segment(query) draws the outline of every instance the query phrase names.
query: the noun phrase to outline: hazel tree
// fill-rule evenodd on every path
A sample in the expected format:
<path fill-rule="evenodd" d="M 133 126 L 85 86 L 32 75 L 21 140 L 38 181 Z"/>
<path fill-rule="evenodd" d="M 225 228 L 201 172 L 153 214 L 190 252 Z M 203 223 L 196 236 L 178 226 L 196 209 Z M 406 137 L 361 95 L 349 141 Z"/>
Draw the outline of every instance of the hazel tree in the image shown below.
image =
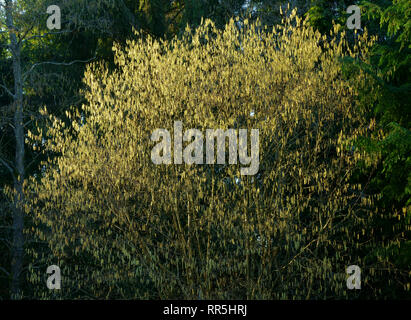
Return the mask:
<path fill-rule="evenodd" d="M 60 118 L 44 113 L 51 121 L 39 134 L 30 133 L 30 139 L 39 143 L 45 139 L 45 152 L 56 153 L 56 157 L 44 162 L 45 172 L 27 182 L 31 197 L 28 204 L 38 239 L 47 243 L 50 251 L 34 258 L 60 265 L 65 279 L 65 288 L 58 296 L 62 298 L 272 299 L 347 297 L 345 269 L 348 263 L 363 265 L 373 273 L 380 269 L 364 260 L 364 254 L 377 240 L 373 239 L 373 226 L 366 223 L 375 212 L 366 187 L 351 180 L 359 160 L 368 161 L 365 154 L 355 150 L 353 142 L 369 125 L 356 106 L 357 88 L 369 78 L 361 71 L 348 77 L 341 70 L 341 56 L 365 59 L 373 41 L 364 34 L 353 50 L 348 46 L 344 32 L 336 25 L 329 41 L 294 13 L 272 30 L 244 20 L 242 30 L 233 19 L 221 31 L 208 19 L 195 30 L 187 29 L 183 36 L 167 40 L 143 39 L 138 35 L 125 48 L 114 46 L 117 69 L 112 72 L 101 62 L 90 65 L 85 75 L 86 102 L 80 111 L 73 110 Z M 174 121 L 181 121 L 186 128 L 207 129 L 258 129 L 260 133 L 260 171 L 254 176 L 240 176 L 240 165 L 156 165 L 151 160 L 151 135 L 158 127 L 172 130 Z M 31 268 L 31 282 L 37 285 L 42 279 L 36 268 Z M 51 292 L 39 289 L 37 297 L 48 298 Z"/>

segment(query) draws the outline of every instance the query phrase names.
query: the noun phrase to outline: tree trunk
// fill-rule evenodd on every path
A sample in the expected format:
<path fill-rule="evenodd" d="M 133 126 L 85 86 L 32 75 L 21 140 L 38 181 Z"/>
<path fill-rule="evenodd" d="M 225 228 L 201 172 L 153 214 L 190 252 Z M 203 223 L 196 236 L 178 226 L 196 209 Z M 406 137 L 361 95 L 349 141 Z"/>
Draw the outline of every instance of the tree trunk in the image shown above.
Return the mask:
<path fill-rule="evenodd" d="M 23 85 L 21 65 L 21 48 L 16 35 L 16 29 L 13 20 L 13 0 L 6 0 L 6 21 L 10 38 L 10 46 L 13 62 L 14 88 L 14 130 L 16 142 L 15 159 L 15 165 L 17 177 L 14 184 L 15 192 L 13 216 L 13 236 L 12 253 L 11 270 L 12 274 L 11 291 L 11 299 L 17 299 L 21 298 L 20 278 L 23 267 L 23 254 L 24 240 L 23 236 L 24 218 L 24 193 L 23 186 L 25 173 L 24 162 L 24 155 L 25 151 L 24 140 L 23 109 Z"/>

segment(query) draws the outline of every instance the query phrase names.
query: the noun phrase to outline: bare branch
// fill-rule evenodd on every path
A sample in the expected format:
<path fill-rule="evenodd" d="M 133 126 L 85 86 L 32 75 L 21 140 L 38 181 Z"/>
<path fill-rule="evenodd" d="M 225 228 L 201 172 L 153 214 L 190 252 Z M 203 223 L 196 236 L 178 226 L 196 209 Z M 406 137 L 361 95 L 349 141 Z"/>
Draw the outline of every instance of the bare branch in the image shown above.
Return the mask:
<path fill-rule="evenodd" d="M 8 95 L 9 94 L 14 100 L 15 95 L 4 85 L 0 84 L 0 88 L 4 89 Z"/>
<path fill-rule="evenodd" d="M 21 37 L 19 35 L 19 39 L 18 43 L 20 44 L 31 30 L 35 27 L 34 26 L 33 24 L 31 27 L 27 29 Z"/>
<path fill-rule="evenodd" d="M 0 163 L 4 165 L 6 167 L 13 177 L 14 179 L 14 171 L 12 167 L 4 160 L 1 157 L 0 159 Z"/>
<path fill-rule="evenodd" d="M 96 57 L 95 55 L 94 57 L 87 60 L 74 60 L 70 62 L 66 63 L 67 62 L 52 62 L 54 61 L 43 62 L 37 63 L 32 65 L 30 69 L 25 73 L 24 74 L 23 79 L 24 77 L 24 81 L 30 73 L 37 67 L 41 65 L 49 65 L 64 66 L 68 66 L 72 65 L 76 63 L 87 63 L 92 61 L 97 58 Z"/>
<path fill-rule="evenodd" d="M 11 172 L 13 173 L 14 172 L 10 165 L 4 160 L 1 158 L 0 157 L 0 162 Z"/>
<path fill-rule="evenodd" d="M 1 157 L 0 159 L 0 163 L 4 165 L 10 173 L 13 178 L 13 182 L 16 183 L 16 177 L 15 177 L 13 168 L 4 160 Z"/>
<path fill-rule="evenodd" d="M 35 35 L 23 40 L 23 43 L 31 40 L 37 38 L 42 38 L 46 37 L 50 35 L 55 35 L 69 33 L 73 31 L 71 30 L 63 30 L 65 31 L 51 32 L 46 33 L 39 35 Z"/>
<path fill-rule="evenodd" d="M 0 270 L 4 272 L 9 278 L 10 274 L 7 270 L 2 267 L 0 267 Z"/>

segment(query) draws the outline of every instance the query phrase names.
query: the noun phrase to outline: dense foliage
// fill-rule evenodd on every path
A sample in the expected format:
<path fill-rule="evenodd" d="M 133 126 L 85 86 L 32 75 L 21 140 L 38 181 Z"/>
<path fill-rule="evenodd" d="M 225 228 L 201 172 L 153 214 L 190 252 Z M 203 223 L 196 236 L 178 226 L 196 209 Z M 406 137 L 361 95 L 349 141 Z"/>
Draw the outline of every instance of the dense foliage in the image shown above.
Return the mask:
<path fill-rule="evenodd" d="M 369 159 L 364 152 L 354 151 L 351 144 L 360 133 L 365 134 L 367 123 L 355 101 L 361 83 L 368 79 L 363 71 L 347 77 L 341 72 L 341 58 L 348 49 L 343 32 L 336 26 L 331 44 L 317 45 L 326 38 L 293 15 L 274 30 L 268 30 L 245 22 L 240 31 L 233 20 L 221 32 L 208 20 L 196 30 L 187 29 L 183 37 L 164 42 L 151 39 L 130 41 L 125 51 L 115 46 L 117 70 L 111 73 L 102 64 L 95 64 L 86 72 L 87 102 L 80 113 L 67 113 L 69 124 L 51 115 L 50 126 L 38 135 L 31 135 L 38 144 L 45 140 L 45 151 L 57 156 L 45 163 L 42 175 L 32 179 L 29 191 L 33 196 L 29 206 L 39 239 L 49 244 L 51 253 L 36 258 L 60 264 L 66 280 L 62 297 L 132 298 L 247 298 L 252 299 L 341 298 L 347 296 L 345 268 L 350 264 L 360 264 L 371 276 L 364 279 L 370 294 L 381 296 L 382 290 L 372 285 L 384 276 L 379 270 L 386 267 L 384 259 L 367 261 L 362 258 L 371 246 L 384 245 L 373 237 L 375 230 L 368 223 L 377 212 L 372 197 L 366 195 L 366 186 L 351 181 L 357 161 Z M 260 130 L 260 172 L 254 177 L 241 176 L 236 165 L 155 165 L 150 161 L 151 133 L 157 128 L 171 128 L 175 120 L 181 120 L 186 128 L 252 128 Z M 361 47 L 356 46 L 349 55 L 353 60 L 366 55 L 371 44 L 364 35 Z M 32 281 L 43 280 L 33 268 Z M 48 297 L 47 290 L 39 296 Z"/>

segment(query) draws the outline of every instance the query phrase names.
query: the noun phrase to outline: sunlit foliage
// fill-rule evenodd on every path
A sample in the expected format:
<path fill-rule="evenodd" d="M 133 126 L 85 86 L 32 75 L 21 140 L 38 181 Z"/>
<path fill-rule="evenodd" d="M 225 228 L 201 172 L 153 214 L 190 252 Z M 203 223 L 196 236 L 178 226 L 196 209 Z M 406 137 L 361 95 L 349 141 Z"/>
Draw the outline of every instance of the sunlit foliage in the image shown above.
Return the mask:
<path fill-rule="evenodd" d="M 88 88 L 82 111 L 67 113 L 67 119 L 51 117 L 48 130 L 28 135 L 53 156 L 44 165 L 43 173 L 27 182 L 28 212 L 39 227 L 26 231 L 37 235 L 39 241 L 47 243 L 50 250 L 44 254 L 34 253 L 30 279 L 34 285 L 44 280 L 36 265 L 58 264 L 62 271 L 62 290 L 54 297 L 87 298 L 282 299 L 353 297 L 359 293 L 347 291 L 345 268 L 353 263 L 361 266 L 364 274 L 363 287 L 374 295 L 381 293 L 371 283 L 385 265 L 383 259 L 370 263 L 362 259 L 370 246 L 378 240 L 373 238 L 373 228 L 366 223 L 376 210 L 364 186 L 350 182 L 357 161 L 365 157 L 352 143 L 359 134 L 366 134 L 367 125 L 355 103 L 359 88 L 367 76 L 360 71 L 348 77 L 341 72 L 340 59 L 345 53 L 356 59 L 365 58 L 372 42 L 362 35 L 353 51 L 347 47 L 344 34 L 336 25 L 331 35 L 334 40 L 330 42 L 294 14 L 271 31 L 255 23 L 238 24 L 234 19 L 221 32 L 208 19 L 196 30 L 186 30 L 184 36 L 168 41 L 153 40 L 149 37 L 129 42 L 126 49 L 115 46 L 117 70 L 110 73 L 103 64 L 93 64 L 86 73 L 84 81 Z M 260 172 L 254 176 L 239 176 L 240 165 L 153 165 L 149 155 L 154 144 L 149 138 L 156 128 L 172 129 L 175 120 L 182 120 L 185 129 L 228 128 L 260 129 Z M 38 286 L 37 296 L 47 298 L 52 293 Z"/>

